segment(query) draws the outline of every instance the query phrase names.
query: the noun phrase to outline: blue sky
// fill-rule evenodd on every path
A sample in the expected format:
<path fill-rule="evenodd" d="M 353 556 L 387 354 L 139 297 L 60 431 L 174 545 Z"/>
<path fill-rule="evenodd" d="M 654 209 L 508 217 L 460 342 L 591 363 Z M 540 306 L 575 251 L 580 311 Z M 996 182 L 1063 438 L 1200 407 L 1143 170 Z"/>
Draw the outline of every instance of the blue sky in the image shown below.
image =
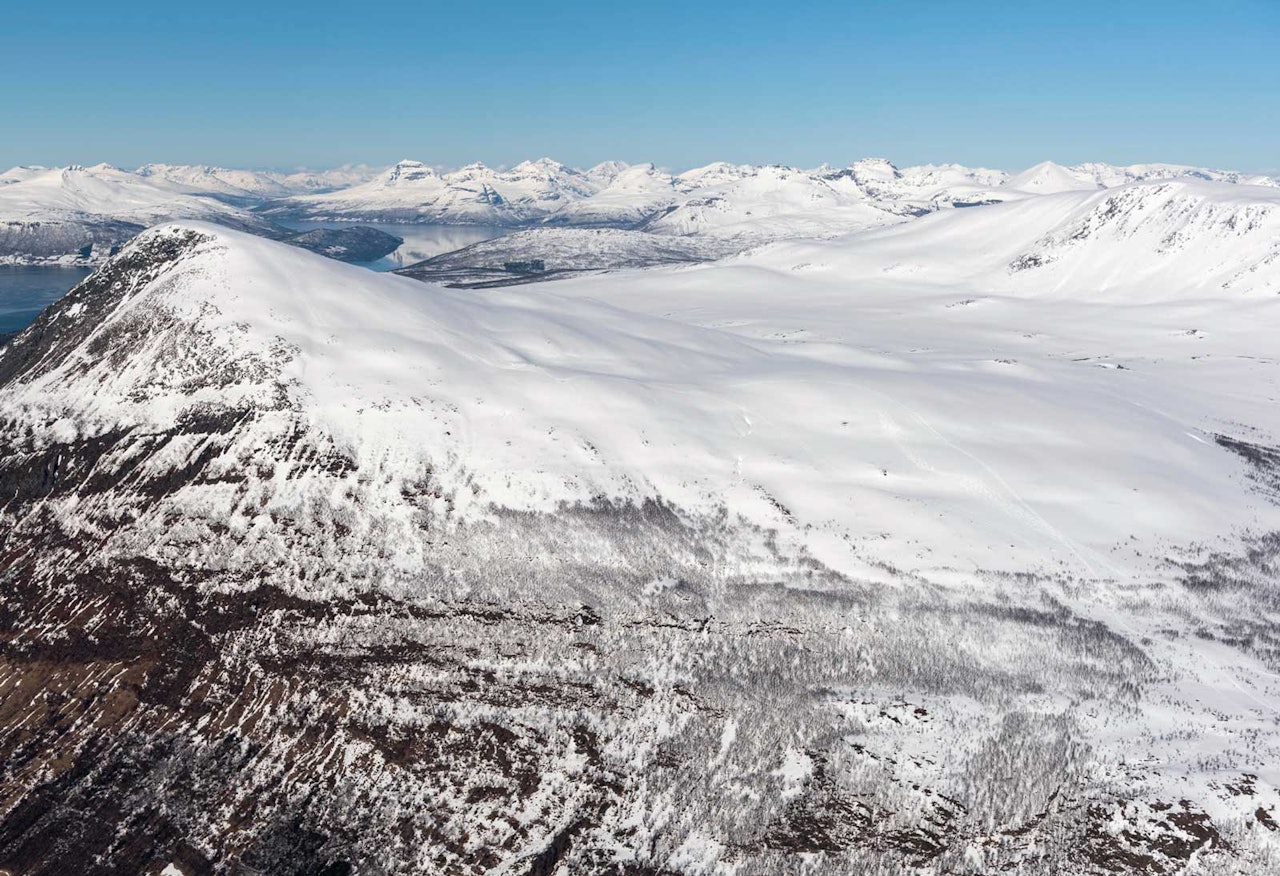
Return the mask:
<path fill-rule="evenodd" d="M 754 2 L 523 2 L 447 3 L 217 2 L 43 3 L 16 0 L 0 12 L 0 165 L 159 161 L 285 168 L 359 162 L 381 164 L 408 157 L 446 166 L 481 160 L 497 166 L 545 154 L 579 166 L 612 157 L 681 169 L 717 159 L 811 165 L 877 155 L 905 164 L 940 160 L 1018 169 L 1044 159 L 1125 163 L 1157 160 L 1254 170 L 1280 169 L 1280 0 L 1005 2 Z"/>

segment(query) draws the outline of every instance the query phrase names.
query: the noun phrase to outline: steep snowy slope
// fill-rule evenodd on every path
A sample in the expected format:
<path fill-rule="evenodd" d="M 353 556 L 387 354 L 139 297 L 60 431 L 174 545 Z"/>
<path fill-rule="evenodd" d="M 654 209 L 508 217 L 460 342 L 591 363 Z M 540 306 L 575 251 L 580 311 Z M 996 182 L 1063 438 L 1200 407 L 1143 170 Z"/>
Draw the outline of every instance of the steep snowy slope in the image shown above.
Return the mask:
<path fill-rule="evenodd" d="M 516 290 L 456 291 L 367 272 L 211 225 L 170 226 L 145 233 L 0 352 L 0 624 L 11 694 L 0 749 L 12 790 L 0 804 L 0 867 L 52 874 L 74 859 L 120 870 L 654 874 L 899 873 L 1263 873 L 1276 870 L 1280 812 L 1275 553 L 1280 549 L 1280 414 L 1274 402 L 1275 261 L 1240 261 L 1273 232 L 1273 204 L 1257 191 L 1203 183 L 1142 186 L 959 210 L 836 241 L 782 244 L 718 265 L 626 272 Z M 1098 289 L 1087 253 L 1131 247 L 1136 278 Z M 1041 284 L 1013 263 L 1046 240 L 1058 256 Z M 1180 231 L 1193 247 L 1150 246 Z M 1219 281 L 1253 265 L 1247 285 Z"/>
<path fill-rule="evenodd" d="M 96 264 L 140 230 L 163 221 L 175 219 L 203 219 L 259 233 L 278 235 L 281 231 L 263 218 L 216 200 L 179 193 L 167 187 L 154 185 L 142 177 L 104 164 L 88 168 L 80 167 L 47 170 L 0 188 L 0 263 L 61 263 Z"/>

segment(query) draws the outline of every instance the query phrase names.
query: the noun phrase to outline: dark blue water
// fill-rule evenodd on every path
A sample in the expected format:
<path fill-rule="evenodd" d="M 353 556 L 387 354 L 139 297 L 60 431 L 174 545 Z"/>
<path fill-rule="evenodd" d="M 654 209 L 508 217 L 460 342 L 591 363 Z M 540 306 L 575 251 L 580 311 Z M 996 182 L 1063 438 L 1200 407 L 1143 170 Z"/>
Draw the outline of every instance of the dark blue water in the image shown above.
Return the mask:
<path fill-rule="evenodd" d="M 0 266 L 0 335 L 21 330 L 31 323 L 43 308 L 55 301 L 92 272 L 90 268 L 50 266 Z"/>

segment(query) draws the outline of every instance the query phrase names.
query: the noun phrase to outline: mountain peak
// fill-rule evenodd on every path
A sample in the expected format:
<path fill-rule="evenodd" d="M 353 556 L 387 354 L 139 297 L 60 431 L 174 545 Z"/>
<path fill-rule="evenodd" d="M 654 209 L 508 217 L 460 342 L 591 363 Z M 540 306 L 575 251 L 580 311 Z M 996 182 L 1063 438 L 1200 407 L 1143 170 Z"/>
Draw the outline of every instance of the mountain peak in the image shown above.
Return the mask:
<path fill-rule="evenodd" d="M 1039 194 L 1051 194 L 1070 191 L 1086 191 L 1100 188 L 1101 184 L 1086 174 L 1047 160 L 1039 163 L 1009 178 L 1004 184 L 1007 188 Z"/>

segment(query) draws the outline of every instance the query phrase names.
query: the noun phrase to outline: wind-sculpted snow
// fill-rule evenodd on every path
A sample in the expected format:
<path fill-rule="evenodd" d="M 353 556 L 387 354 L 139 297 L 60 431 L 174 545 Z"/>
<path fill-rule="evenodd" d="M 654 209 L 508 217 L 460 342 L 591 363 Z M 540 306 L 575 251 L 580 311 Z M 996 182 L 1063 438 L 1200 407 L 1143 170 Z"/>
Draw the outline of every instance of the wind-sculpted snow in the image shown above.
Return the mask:
<path fill-rule="evenodd" d="M 524 873 L 1263 873 L 1280 871 L 1276 656 L 1273 633 L 1278 421 L 1269 397 L 1273 267 L 1260 264 L 1247 286 L 1218 283 L 1268 231 L 1266 198 L 1208 184 L 1175 192 L 1075 194 L 959 211 L 837 241 L 777 245 L 711 265 L 620 272 L 519 289 L 460 291 L 377 274 L 208 224 L 148 230 L 0 351 L 0 754 L 0 868 L 25 873 L 93 872 Z M 1129 283 L 1104 288 L 1081 266 L 1122 239 L 1134 254 Z M 1015 256 L 1049 247 L 1061 257 L 1039 269 L 1011 270 Z M 1185 246 L 1147 245 L 1182 230 Z"/>

